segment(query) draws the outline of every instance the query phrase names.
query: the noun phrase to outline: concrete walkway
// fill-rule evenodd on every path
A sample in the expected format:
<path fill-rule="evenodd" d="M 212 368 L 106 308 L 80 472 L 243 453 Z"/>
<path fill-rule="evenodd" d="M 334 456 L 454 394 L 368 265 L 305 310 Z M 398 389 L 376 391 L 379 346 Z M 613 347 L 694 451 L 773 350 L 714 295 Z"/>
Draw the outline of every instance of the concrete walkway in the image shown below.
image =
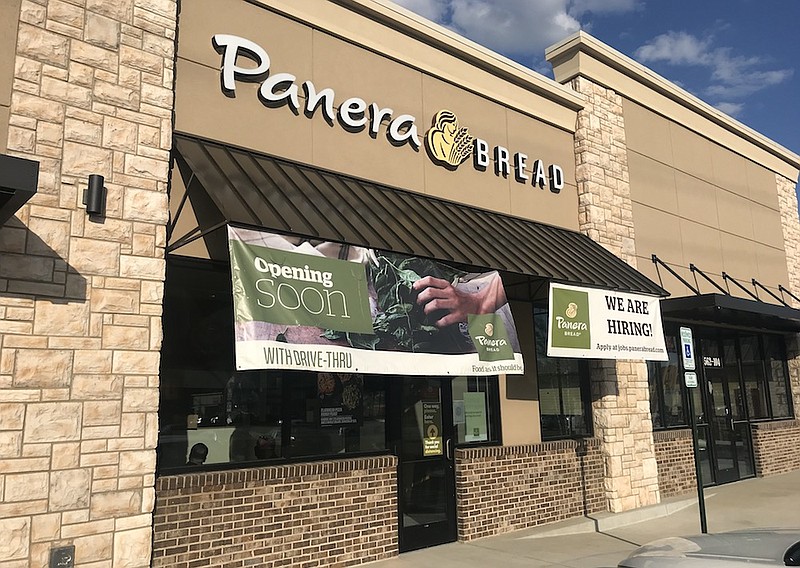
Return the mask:
<path fill-rule="evenodd" d="M 536 568 L 545 567 L 612 568 L 640 545 L 659 538 L 701 533 L 696 493 L 669 499 L 658 505 L 620 514 L 602 514 L 476 540 L 469 543 L 454 543 L 403 554 L 396 558 L 369 564 L 370 568 Z M 800 528 L 800 471 L 766 478 L 750 479 L 705 490 L 708 529 L 710 533 L 742 529 L 770 527 Z"/>

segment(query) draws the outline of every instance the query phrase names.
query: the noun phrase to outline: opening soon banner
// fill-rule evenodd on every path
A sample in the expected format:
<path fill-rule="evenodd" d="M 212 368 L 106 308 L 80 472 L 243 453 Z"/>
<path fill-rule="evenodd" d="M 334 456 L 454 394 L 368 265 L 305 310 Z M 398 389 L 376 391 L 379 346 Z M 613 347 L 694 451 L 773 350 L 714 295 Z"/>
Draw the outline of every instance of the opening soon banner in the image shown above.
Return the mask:
<path fill-rule="evenodd" d="M 517 334 L 499 272 L 467 273 L 435 261 L 340 244 L 307 240 L 228 226 L 235 317 L 236 367 L 240 370 L 269 369 L 290 369 L 326 372 L 420 375 L 476 375 L 523 374 L 524 368 Z"/>
<path fill-rule="evenodd" d="M 662 361 L 668 360 L 662 325 L 659 298 L 657 297 L 550 283 L 547 356 L 610 359 L 638 359 Z"/>

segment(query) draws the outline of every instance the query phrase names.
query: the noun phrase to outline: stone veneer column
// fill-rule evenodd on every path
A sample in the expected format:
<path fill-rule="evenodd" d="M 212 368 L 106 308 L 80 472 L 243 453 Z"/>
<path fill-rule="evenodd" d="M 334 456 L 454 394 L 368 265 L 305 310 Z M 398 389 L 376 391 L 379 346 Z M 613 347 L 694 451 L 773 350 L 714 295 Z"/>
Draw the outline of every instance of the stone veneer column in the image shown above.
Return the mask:
<path fill-rule="evenodd" d="M 74 545 L 76 565 L 134 568 L 150 566 L 154 497 L 159 369 L 167 209 L 167 179 L 172 130 L 173 77 L 177 0 L 22 0 L 9 124 L 8 153 L 40 162 L 38 194 L 0 230 L 0 558 L 11 566 L 47 567 L 51 548 Z M 81 204 L 89 173 L 103 174 L 108 194 L 105 218 L 90 221 Z"/>
<path fill-rule="evenodd" d="M 632 266 L 636 267 L 634 232 L 622 104 L 621 96 L 582 77 L 577 77 L 571 81 L 572 88 L 585 96 L 586 106 L 578 115 L 575 142 L 580 230 Z M 660 502 L 658 475 L 649 402 L 649 390 L 646 364 L 638 361 L 608 361 L 596 361 L 592 367 L 592 388 L 595 435 L 601 439 L 606 471 L 605 488 L 609 511 L 618 512 Z"/>
<path fill-rule="evenodd" d="M 776 180 L 783 231 L 785 251 L 789 281 L 788 286 L 795 296 L 800 296 L 800 218 L 798 218 L 798 202 L 796 192 L 796 183 L 776 173 Z M 796 334 L 787 338 L 786 347 L 793 401 L 795 418 L 800 419 L 800 334 Z M 796 308 L 800 308 L 800 303 L 794 300 L 789 299 L 791 304 Z"/>

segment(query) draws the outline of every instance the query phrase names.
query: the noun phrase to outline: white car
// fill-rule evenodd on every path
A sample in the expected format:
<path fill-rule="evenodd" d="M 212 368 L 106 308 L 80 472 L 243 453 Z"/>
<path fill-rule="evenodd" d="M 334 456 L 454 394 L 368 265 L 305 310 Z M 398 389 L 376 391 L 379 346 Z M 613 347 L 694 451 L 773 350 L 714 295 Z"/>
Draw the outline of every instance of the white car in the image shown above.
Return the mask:
<path fill-rule="evenodd" d="M 618 564 L 618 568 L 752 568 L 784 566 L 800 566 L 800 529 L 755 529 L 740 531 L 684 537 L 673 537 L 656 540 L 637 549 L 629 557 Z"/>

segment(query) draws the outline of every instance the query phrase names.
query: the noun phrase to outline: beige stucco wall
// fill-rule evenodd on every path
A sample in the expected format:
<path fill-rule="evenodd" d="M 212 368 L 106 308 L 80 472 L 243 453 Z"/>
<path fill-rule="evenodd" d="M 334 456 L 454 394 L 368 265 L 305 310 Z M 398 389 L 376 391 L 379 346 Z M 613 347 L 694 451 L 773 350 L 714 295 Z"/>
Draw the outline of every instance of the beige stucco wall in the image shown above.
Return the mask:
<path fill-rule="evenodd" d="M 500 385 L 502 441 L 505 446 L 527 445 L 541 442 L 541 430 L 539 396 L 536 368 L 536 358 L 534 338 L 534 322 L 532 304 L 524 302 L 510 302 L 525 363 L 525 373 L 521 375 L 505 375 L 500 377 Z"/>
<path fill-rule="evenodd" d="M 314 27 L 288 18 L 270 9 L 234 0 L 197 0 L 182 5 L 177 68 L 176 129 L 182 131 L 413 191 L 573 229 L 577 229 L 577 193 L 575 185 L 572 134 L 574 111 L 516 83 L 502 82 L 492 74 L 358 14 L 324 3 L 327 19 Z M 288 107 L 268 108 L 257 99 L 258 83 L 237 82 L 235 98 L 225 97 L 220 87 L 220 57 L 210 40 L 216 32 L 238 35 L 260 44 L 269 54 L 271 73 L 283 72 L 295 75 L 297 84 L 310 79 L 318 91 L 330 87 L 336 94 L 336 106 L 352 96 L 393 109 L 394 115 L 411 114 L 422 138 L 436 112 L 445 108 L 454 112 L 471 134 L 499 146 L 528 155 L 528 171 L 536 158 L 563 168 L 566 185 L 559 193 L 515 181 L 513 173 L 507 177 L 495 175 L 492 164 L 487 171 L 477 171 L 468 159 L 453 172 L 433 163 L 423 147 L 415 151 L 409 144 L 394 148 L 382 133 L 373 139 L 366 131 L 351 134 L 337 123 L 329 125 L 318 111 L 310 120 L 301 112 L 297 116 Z M 366 44 L 372 34 L 382 36 L 382 52 L 389 53 L 405 46 L 421 60 L 429 59 L 436 63 L 423 70 L 366 48 L 357 42 L 360 37 Z M 345 40 L 326 30 L 344 23 L 357 32 Z M 481 89 L 480 94 L 462 85 L 472 84 Z M 455 82 L 444 76 L 443 69 L 456 76 Z M 517 102 L 512 108 L 497 99 Z"/>
<path fill-rule="evenodd" d="M 578 227 L 578 208 L 573 141 L 575 111 L 563 105 L 557 105 L 539 93 L 501 80 L 435 48 L 353 13 L 336 9 L 328 4 L 315 15 L 315 27 L 288 18 L 274 10 L 292 8 L 282 2 L 264 3 L 267 8 L 234 0 L 218 1 L 198 0 L 182 7 L 179 31 L 176 98 L 176 130 L 283 157 L 401 188 L 573 229 Z M 453 111 L 472 134 L 509 150 L 527 153 L 529 171 L 535 158 L 562 166 L 567 186 L 558 194 L 504 177 L 495 176 L 491 166 L 485 172 L 476 171 L 468 160 L 454 172 L 433 164 L 423 148 L 416 152 L 408 146 L 394 148 L 382 134 L 373 139 L 366 132 L 348 133 L 339 124 L 329 125 L 318 112 L 313 119 L 293 114 L 288 107 L 268 108 L 257 97 L 258 84 L 237 83 L 235 99 L 224 96 L 220 88 L 220 55 L 211 44 L 213 34 L 222 32 L 246 37 L 264 47 L 269 54 L 272 73 L 287 72 L 297 76 L 297 83 L 310 79 L 317 89 L 332 88 L 339 103 L 352 96 L 414 116 L 422 137 L 433 115 L 444 107 Z M 505 444 L 529 444 L 541 441 L 531 329 L 527 376 L 506 378 L 501 381 L 503 436 Z M 197 226 L 192 207 L 183 207 L 174 234 L 178 238 Z M 175 214 L 185 188 L 176 168 L 172 173 L 171 209 Z M 209 255 L 202 240 L 180 248 L 178 254 L 205 257 Z M 413 67 L 388 55 L 405 47 L 420 64 Z M 354 32 L 345 40 L 328 30 L 347 21 Z M 532 327 L 530 304 L 520 304 L 522 328 Z M 382 38 L 381 55 L 367 48 L 372 36 Z M 464 85 L 482 89 L 480 95 Z"/>
<path fill-rule="evenodd" d="M 754 278 L 778 294 L 778 284 L 788 285 L 787 262 L 774 172 L 712 141 L 625 98 L 623 103 L 636 237 L 636 253 L 639 269 L 658 282 L 658 271 L 650 260 L 653 253 L 695 285 L 695 280 L 688 268 L 692 263 L 723 286 L 723 270 L 751 290 L 750 280 Z M 676 279 L 664 273 L 661 268 L 663 286 L 674 295 L 681 296 L 691 292 Z M 718 291 L 709 283 L 700 277 L 696 283 L 702 292 Z M 735 285 L 729 288 L 735 296 L 748 296 Z"/>
<path fill-rule="evenodd" d="M 800 156 L 794 153 L 711 106 L 635 61 L 589 35 L 581 31 L 546 50 L 546 58 L 552 64 L 556 81 L 566 83 L 576 76 L 586 77 L 647 108 L 754 162 L 791 180 L 796 180 L 800 169 Z"/>
<path fill-rule="evenodd" d="M 0 153 L 4 153 L 7 147 L 9 112 L 14 75 L 15 47 L 21 0 L 6 0 L 0 3 Z"/>
<path fill-rule="evenodd" d="M 546 50 L 557 80 L 565 83 L 575 77 L 586 77 L 622 96 L 636 242 L 635 249 L 638 269 L 660 283 L 676 297 L 693 293 L 662 268 L 659 273 L 650 259 L 653 253 L 694 285 L 695 280 L 688 267 L 692 263 L 724 286 L 721 275 L 723 271 L 752 291 L 752 277 L 778 295 L 778 285 L 788 286 L 797 261 L 784 234 L 787 224 L 796 225 L 796 212 L 788 211 L 780 187 L 784 182 L 794 184 L 800 170 L 800 157 L 707 104 L 641 65 L 585 33 L 580 32 Z M 697 282 L 702 293 L 718 291 L 698 275 Z M 751 297 L 731 283 L 730 292 L 736 296 Z M 774 302 L 763 290 L 758 297 Z"/>

